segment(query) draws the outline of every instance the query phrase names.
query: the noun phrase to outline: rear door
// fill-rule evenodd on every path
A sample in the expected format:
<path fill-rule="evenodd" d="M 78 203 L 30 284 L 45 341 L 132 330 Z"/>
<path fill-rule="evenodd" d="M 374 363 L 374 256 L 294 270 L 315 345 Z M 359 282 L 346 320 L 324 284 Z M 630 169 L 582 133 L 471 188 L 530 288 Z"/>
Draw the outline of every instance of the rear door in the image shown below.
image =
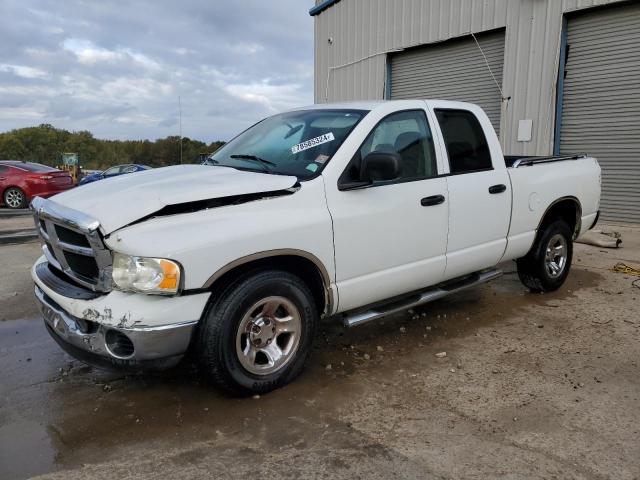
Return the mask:
<path fill-rule="evenodd" d="M 464 104 L 432 102 L 448 164 L 447 186 L 449 198 L 449 229 L 445 280 L 493 266 L 498 263 L 505 252 L 511 212 L 511 185 L 498 140 L 487 117 L 481 109 Z"/>

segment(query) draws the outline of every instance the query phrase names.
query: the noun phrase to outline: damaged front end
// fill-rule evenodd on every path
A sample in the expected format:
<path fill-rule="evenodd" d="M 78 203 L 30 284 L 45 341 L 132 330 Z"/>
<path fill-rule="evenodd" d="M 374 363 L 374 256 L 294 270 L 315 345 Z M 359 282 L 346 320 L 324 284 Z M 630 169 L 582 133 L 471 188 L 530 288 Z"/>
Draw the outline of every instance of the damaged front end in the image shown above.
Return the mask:
<path fill-rule="evenodd" d="M 70 355 L 84 362 L 103 368 L 113 368 L 131 370 L 163 369 L 172 367 L 181 360 L 188 348 L 197 321 L 192 321 L 156 327 L 130 327 L 108 326 L 100 322 L 72 316 L 47 295 L 43 290 L 36 286 L 35 294 L 43 316 L 47 330 L 54 340 Z M 88 317 L 97 318 L 96 313 L 90 309 L 86 312 Z M 125 325 L 124 320 L 117 325 Z M 109 315 L 108 311 L 104 314 Z"/>
<path fill-rule="evenodd" d="M 137 295 L 112 289 L 112 252 L 106 247 L 98 221 L 82 213 L 48 200 L 36 198 L 32 204 L 36 226 L 42 240 L 44 254 L 32 267 L 32 277 L 35 283 L 35 295 L 43 315 L 47 330 L 60 346 L 72 356 L 99 367 L 135 370 L 151 368 L 166 368 L 178 363 L 188 348 L 193 331 L 208 298 L 208 293 L 183 297 L 156 297 L 149 295 Z"/>

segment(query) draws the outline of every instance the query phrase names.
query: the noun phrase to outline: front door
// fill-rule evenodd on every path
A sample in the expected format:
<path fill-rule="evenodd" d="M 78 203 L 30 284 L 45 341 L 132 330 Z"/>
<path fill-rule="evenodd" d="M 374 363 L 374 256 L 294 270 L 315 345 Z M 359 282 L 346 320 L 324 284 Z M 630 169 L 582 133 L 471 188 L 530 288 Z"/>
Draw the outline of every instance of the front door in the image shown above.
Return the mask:
<path fill-rule="evenodd" d="M 335 186 L 327 186 L 327 202 L 333 220 L 337 285 L 339 300 L 338 311 L 344 311 L 438 283 L 444 276 L 448 225 L 448 198 L 446 177 L 439 177 L 433 139 L 424 108 L 391 113 L 382 119 L 373 129 L 352 159 L 339 181 L 345 182 L 358 180 L 360 160 L 371 151 L 397 151 L 402 158 L 401 175 L 397 180 L 356 190 L 341 191 Z"/>

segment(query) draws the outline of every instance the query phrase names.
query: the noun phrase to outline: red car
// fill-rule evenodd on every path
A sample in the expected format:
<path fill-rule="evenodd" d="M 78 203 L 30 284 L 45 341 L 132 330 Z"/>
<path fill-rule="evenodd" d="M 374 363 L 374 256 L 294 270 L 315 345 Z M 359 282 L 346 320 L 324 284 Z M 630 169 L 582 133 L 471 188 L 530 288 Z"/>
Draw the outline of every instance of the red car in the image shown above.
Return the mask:
<path fill-rule="evenodd" d="M 0 193 L 1 203 L 12 209 L 26 208 L 33 197 L 38 196 L 45 198 L 74 187 L 71 175 L 67 172 L 36 163 L 9 160 L 0 162 Z"/>

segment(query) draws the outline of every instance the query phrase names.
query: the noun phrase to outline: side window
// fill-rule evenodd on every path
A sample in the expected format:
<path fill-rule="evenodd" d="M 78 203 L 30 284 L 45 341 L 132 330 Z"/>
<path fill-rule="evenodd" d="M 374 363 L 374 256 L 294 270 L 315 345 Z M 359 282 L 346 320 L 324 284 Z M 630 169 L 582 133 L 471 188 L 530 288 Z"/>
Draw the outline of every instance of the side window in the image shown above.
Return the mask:
<path fill-rule="evenodd" d="M 443 135 L 446 148 L 448 154 L 451 173 L 463 173 L 491 169 L 492 163 L 488 144 L 482 128 L 478 120 L 473 113 L 463 110 L 435 109 L 435 113 Z"/>
<path fill-rule="evenodd" d="M 361 159 L 373 151 L 382 151 L 397 152 L 401 157 L 401 173 L 398 180 L 417 180 L 437 176 L 437 166 L 433 138 L 424 112 L 419 110 L 394 113 L 384 118 L 372 131 L 362 145 L 343 175 L 343 179 L 347 181 L 359 181 Z"/>

